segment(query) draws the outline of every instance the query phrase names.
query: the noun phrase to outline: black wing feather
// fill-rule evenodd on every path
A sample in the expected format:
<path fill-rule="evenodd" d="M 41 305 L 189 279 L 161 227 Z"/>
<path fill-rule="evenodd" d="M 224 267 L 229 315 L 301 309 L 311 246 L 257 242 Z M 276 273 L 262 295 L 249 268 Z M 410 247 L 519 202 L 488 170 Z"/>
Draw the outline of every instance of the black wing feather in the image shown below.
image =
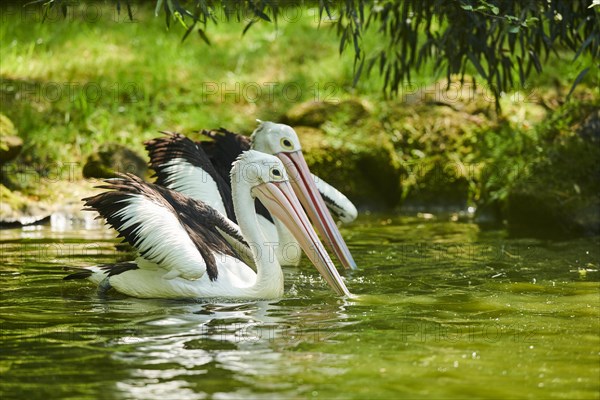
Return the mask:
<path fill-rule="evenodd" d="M 134 196 L 142 195 L 147 199 L 165 208 L 165 212 L 172 212 L 187 233 L 205 261 L 208 275 L 211 280 L 215 280 L 218 275 L 216 263 L 213 252 L 219 252 L 241 259 L 233 247 L 222 237 L 217 228 L 223 230 L 245 244 L 245 242 L 218 211 L 201 202 L 169 189 L 143 181 L 130 173 L 115 179 L 105 180 L 107 184 L 98 187 L 111 190 L 92 197 L 83 199 L 87 210 L 96 210 L 114 228 L 119 232 L 119 236 L 139 250 L 141 239 L 139 229 L 143 222 L 133 224 L 125 229 L 123 217 L 118 213 L 126 202 Z M 161 259 L 152 259 L 151 261 L 161 264 Z M 143 257 L 145 252 L 140 251 Z"/>
<path fill-rule="evenodd" d="M 212 140 L 206 141 L 196 142 L 205 152 L 209 157 L 217 172 L 225 179 L 229 182 L 230 171 L 233 163 L 239 156 L 243 152 L 249 150 L 251 146 L 251 142 L 249 137 L 229 131 L 223 127 L 216 130 L 203 130 L 199 132 Z"/>
<path fill-rule="evenodd" d="M 231 193 L 231 188 L 229 182 L 229 177 L 223 178 L 214 168 L 208 155 L 204 152 L 203 148 L 182 134 L 164 131 L 162 133 L 166 136 L 153 139 L 145 142 L 145 146 L 150 158 L 150 166 L 155 172 L 156 184 L 167 187 L 172 183 L 173 177 L 164 167 L 168 162 L 176 158 L 182 158 L 192 165 L 200 168 L 211 176 L 216 183 L 228 217 L 232 221 L 236 222 Z"/>
<path fill-rule="evenodd" d="M 135 262 L 129 261 L 125 262 L 121 262 L 113 264 L 104 264 L 97 267 L 108 272 L 107 276 L 109 277 L 121 274 L 122 273 L 131 270 L 139 269 Z M 93 273 L 93 271 L 89 269 L 85 269 L 80 271 L 70 274 L 64 277 L 63 280 L 86 279 L 90 277 Z"/>
<path fill-rule="evenodd" d="M 208 156 L 218 174 L 230 183 L 230 174 L 233 162 L 239 157 L 241 153 L 250 149 L 251 145 L 251 139 L 246 136 L 232 132 L 224 128 L 220 128 L 215 130 L 200 130 L 201 134 L 212 140 L 196 142 L 205 152 Z M 260 201 L 256 198 L 255 203 L 255 208 L 257 212 L 271 222 L 273 222 L 272 216 Z"/>

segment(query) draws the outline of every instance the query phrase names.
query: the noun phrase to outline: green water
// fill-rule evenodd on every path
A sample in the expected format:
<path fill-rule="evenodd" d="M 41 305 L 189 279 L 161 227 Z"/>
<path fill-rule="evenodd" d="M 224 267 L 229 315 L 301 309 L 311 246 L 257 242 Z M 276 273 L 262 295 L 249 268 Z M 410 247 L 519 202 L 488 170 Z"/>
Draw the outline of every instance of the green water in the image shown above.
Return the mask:
<path fill-rule="evenodd" d="M 499 398 L 600 398 L 600 345 L 599 238 L 557 242 L 508 239 L 502 231 L 482 232 L 476 225 L 410 218 L 383 219 L 370 216 L 342 230 L 361 270 L 345 274 L 349 289 L 358 296 L 350 301 L 335 297 L 307 262 L 300 268 L 286 268 L 286 297 L 275 301 L 252 301 L 243 303 L 139 300 L 112 293 L 102 299 L 88 282 L 64 282 L 62 265 L 79 266 L 121 260 L 131 255 L 116 250 L 112 232 L 99 228 L 85 230 L 76 226 L 60 230 L 49 227 L 1 231 L 0 304 L 0 398 L 215 399 L 246 398 Z"/>

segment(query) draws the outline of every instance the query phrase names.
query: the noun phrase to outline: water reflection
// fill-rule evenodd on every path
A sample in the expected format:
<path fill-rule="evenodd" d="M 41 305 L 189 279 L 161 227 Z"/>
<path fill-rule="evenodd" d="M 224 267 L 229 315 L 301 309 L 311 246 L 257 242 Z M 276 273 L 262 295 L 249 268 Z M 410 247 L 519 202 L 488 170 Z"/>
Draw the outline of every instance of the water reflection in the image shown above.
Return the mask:
<path fill-rule="evenodd" d="M 117 250 L 113 232 L 103 229 L 52 230 L 47 227 L 2 231 L 1 303 L 0 396 L 24 399 L 45 392 L 50 397 L 96 398 L 273 398 L 324 397 L 395 398 L 399 397 L 454 398 L 464 396 L 483 398 L 532 397 L 598 398 L 600 368 L 598 238 L 559 242 L 506 238 L 503 232 L 481 232 L 473 225 L 394 219 L 382 226 L 376 219 L 352 227 L 349 243 L 361 270 L 344 273 L 348 287 L 359 296 L 349 300 L 337 299 L 309 265 L 285 269 L 286 297 L 276 301 L 233 302 L 224 300 L 190 301 L 140 300 L 113 293 L 99 298 L 93 285 L 82 282 L 63 282 L 63 266 L 83 266 L 129 258 L 133 254 Z"/>
<path fill-rule="evenodd" d="M 102 342 L 114 349 L 111 357 L 119 363 L 131 366 L 129 378 L 115 384 L 117 389 L 137 398 L 160 398 L 168 394 L 169 398 L 203 397 L 196 392 L 215 394 L 225 389 L 217 385 L 211 386 L 211 382 L 227 382 L 227 390 L 246 387 L 250 385 L 259 387 L 256 377 L 277 376 L 281 373 L 282 359 L 288 357 L 287 353 L 296 349 L 332 340 L 340 327 L 346 325 L 345 303 L 323 305 L 313 310 L 299 305 L 306 301 L 298 298 L 273 302 L 263 301 L 239 303 L 200 303 L 153 301 L 139 301 L 132 299 L 126 302 L 105 303 L 95 311 L 111 314 L 129 314 L 132 320 L 110 332 L 99 332 Z M 314 352 L 303 353 L 299 357 L 304 361 L 318 362 L 322 355 Z M 348 367 L 339 367 L 337 371 L 328 366 L 328 373 L 342 374 Z M 281 389 L 293 389 L 288 385 L 277 385 Z"/>

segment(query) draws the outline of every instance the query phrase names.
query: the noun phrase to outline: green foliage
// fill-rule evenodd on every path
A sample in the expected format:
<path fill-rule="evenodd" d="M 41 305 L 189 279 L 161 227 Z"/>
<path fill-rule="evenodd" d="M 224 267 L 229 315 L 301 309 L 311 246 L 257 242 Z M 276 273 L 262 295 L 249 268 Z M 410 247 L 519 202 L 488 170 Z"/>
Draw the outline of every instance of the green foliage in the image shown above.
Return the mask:
<path fill-rule="evenodd" d="M 281 21 L 276 30 L 272 24 L 260 24 L 247 32 L 245 40 L 239 40 L 243 25 L 233 22 L 219 24 L 211 29 L 212 46 L 199 45 L 200 37 L 188 38 L 186 43 L 178 43 L 185 30 L 177 24 L 165 33 L 164 21 L 154 18 L 153 9 L 137 8 L 134 14 L 136 21 L 130 24 L 126 14 L 117 20 L 112 5 L 108 4 L 98 11 L 99 18 L 92 23 L 85 19 L 85 4 L 70 10 L 67 21 L 52 14 L 46 23 L 33 23 L 29 18 L 15 18 L 0 26 L 0 97 L 3 112 L 14 122 L 25 144 L 19 161 L 32 165 L 53 165 L 57 162 L 81 162 L 103 142 L 116 142 L 144 154 L 142 141 L 156 136 L 160 130 L 168 129 L 189 133 L 199 129 L 223 127 L 248 134 L 256 125 L 255 119 L 276 120 L 295 104 L 311 100 L 341 101 L 348 96 L 345 83 L 352 80 L 351 54 L 342 56 L 349 62 L 340 63 L 335 32 L 330 29 L 319 29 L 313 17 L 306 16 L 295 22 Z M 312 46 L 311 54 L 299 54 L 292 49 Z M 19 9 L 6 11 L 6 15 L 19 15 Z M 366 92 L 377 93 L 377 89 L 364 86 Z M 252 88 L 259 88 L 257 97 Z"/>
<path fill-rule="evenodd" d="M 583 235 L 598 235 L 600 231 L 600 153 L 598 124 L 600 123 L 599 102 L 587 103 L 570 103 L 564 106 L 538 127 L 539 143 L 543 156 L 532 162 L 524 173 L 512 182 L 505 205 L 508 223 L 511 233 L 519 235 L 530 235 L 546 237 L 569 237 Z"/>
<path fill-rule="evenodd" d="M 367 24 L 373 24 L 388 40 L 377 56 L 369 59 L 369 69 L 378 66 L 380 73 L 386 75 L 385 88 L 394 91 L 406 80 L 410 80 L 410 69 L 418 69 L 429 59 L 435 60 L 435 68 L 444 69 L 448 78 L 453 74 L 465 75 L 471 66 L 481 76 L 498 99 L 500 93 L 514 89 L 513 70 L 517 70 L 521 86 L 525 86 L 532 69 L 541 72 L 543 59 L 547 60 L 550 53 L 564 47 L 577 52 L 575 58 L 585 51 L 597 58 L 600 42 L 600 15 L 597 10 L 589 7 L 588 1 L 492 1 L 475 0 L 441 1 L 388 1 L 372 9 Z"/>
<path fill-rule="evenodd" d="M 532 89 L 502 96 L 503 114 L 494 113 L 494 100 L 481 84 L 476 92 L 468 80 L 461 88 L 453 75 L 451 92 L 445 92 L 446 81 L 430 74 L 433 60 L 410 77 L 420 84 L 394 99 L 383 100 L 377 75 L 359 80 L 360 105 L 353 89 L 352 50 L 339 55 L 338 21 L 319 21 L 307 14 L 292 22 L 281 17 L 277 24 L 257 23 L 240 39 L 246 24 L 230 21 L 211 26 L 209 39 L 213 45 L 205 46 L 196 34 L 179 43 L 187 28 L 175 23 L 168 32 L 162 19 L 154 18 L 154 7 L 135 9 L 135 23 L 128 23 L 126 13 L 115 24 L 113 7 L 109 4 L 101 13 L 111 16 L 89 24 L 76 9 L 67 19 L 43 24 L 16 19 L 0 26 L 0 93 L 4 111 L 16 125 L 25 145 L 19 161 L 31 168 L 49 166 L 50 177 L 63 164 L 81 162 L 103 142 L 116 142 L 144 154 L 142 141 L 156 136 L 159 130 L 167 129 L 192 134 L 197 129 L 223 126 L 246 134 L 254 128 L 256 119 L 283 121 L 284 113 L 294 125 L 318 126 L 325 143 L 314 139 L 312 159 L 319 172 L 349 194 L 366 196 L 380 189 L 387 205 L 404 200 L 416 202 L 425 199 L 468 198 L 469 204 L 505 203 L 510 187 L 525 167 L 544 155 L 545 139 L 551 135 L 531 127 L 543 120 L 562 130 L 571 128 L 583 103 L 567 102 L 570 111 L 554 113 L 563 103 L 569 85 L 583 65 L 593 62 L 593 57 L 584 53 L 572 64 L 573 53 L 561 51 L 563 59 L 545 65 L 544 74 L 531 76 Z M 214 94 L 207 92 L 207 84 L 224 85 L 225 90 L 259 84 L 264 94 L 255 101 L 242 94 L 239 99 L 221 90 Z M 577 99 L 597 97 L 597 88 L 590 86 L 589 75 L 573 96 Z M 368 193 L 353 185 L 359 164 L 373 190 Z M 379 34 L 370 28 L 360 38 L 366 47 L 382 45 Z M 326 101 L 312 106 L 312 113 L 293 119 L 293 109 L 313 100 Z M 280 89 L 286 84 L 299 89 L 299 96 L 285 96 Z M 330 168 L 334 153 L 341 157 L 340 171 Z M 273 96 L 267 96 L 265 83 L 278 83 Z M 508 120 L 523 112 L 523 122 Z M 301 132 L 303 144 L 311 135 Z M 62 95 L 52 96 L 56 88 Z"/>
<path fill-rule="evenodd" d="M 587 117 L 592 111 L 600 106 L 598 99 L 568 102 L 556 110 L 551 111 L 545 119 L 532 129 L 524 129 L 516 126 L 504 118 L 494 130 L 482 132 L 479 139 L 478 156 L 483 168 L 479 171 L 475 197 L 480 208 L 493 209 L 505 216 L 509 198 L 516 189 L 520 191 L 526 188 L 533 193 L 537 192 L 541 196 L 551 193 L 555 187 L 573 187 L 573 181 L 586 188 L 592 186 L 592 182 L 597 180 L 597 173 L 589 166 L 598 165 L 597 143 L 586 143 L 578 138 L 576 131 L 577 125 Z"/>
<path fill-rule="evenodd" d="M 17 130 L 16 130 L 12 121 L 3 114 L 0 113 L 0 152 L 4 152 L 10 149 L 8 145 L 3 139 L 9 136 L 13 136 L 17 134 Z"/>
<path fill-rule="evenodd" d="M 453 74 L 460 74 L 462 78 L 474 72 L 482 78 L 495 96 L 498 108 L 500 94 L 515 89 L 515 75 L 523 87 L 527 85 L 527 79 L 534 70 L 539 73 L 550 55 L 565 48 L 575 52 L 575 61 L 583 52 L 592 55 L 592 63 L 581 70 L 574 82 L 570 93 L 591 71 L 598 72 L 595 62 L 600 48 L 600 6 L 587 0 L 488 0 L 391 0 L 385 1 L 349 0 L 341 1 L 321 0 L 316 2 L 261 0 L 231 1 L 186 0 L 157 0 L 155 13 L 164 12 L 167 27 L 173 20 L 185 28 L 184 41 L 194 29 L 206 43 L 210 44 L 207 28 L 208 22 L 219 23 L 222 16 L 226 20 L 248 21 L 244 33 L 258 21 L 276 22 L 285 7 L 316 6 L 321 19 L 334 20 L 337 26 L 340 53 L 350 46 L 354 53 L 355 85 L 363 72 L 376 70 L 383 78 L 383 88 L 386 93 L 396 94 L 401 86 L 411 81 L 411 73 L 425 67 L 430 60 L 434 61 L 434 67 L 449 77 Z M 366 49 L 362 39 L 368 29 L 374 29 L 381 37 L 380 44 L 374 49 Z M 67 1 L 61 0 L 38 0 L 48 7 L 59 7 L 66 14 Z M 125 4 L 131 16 L 131 3 L 126 0 Z M 116 4 L 120 11 L 121 3 L 117 0 Z"/>

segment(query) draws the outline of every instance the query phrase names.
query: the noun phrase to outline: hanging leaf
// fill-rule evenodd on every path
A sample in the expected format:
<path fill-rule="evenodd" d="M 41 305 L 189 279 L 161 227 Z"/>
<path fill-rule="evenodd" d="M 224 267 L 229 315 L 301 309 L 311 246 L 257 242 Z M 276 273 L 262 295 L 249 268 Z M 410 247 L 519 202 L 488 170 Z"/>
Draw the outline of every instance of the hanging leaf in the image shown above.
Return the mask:
<path fill-rule="evenodd" d="M 243 30 L 242 35 L 243 37 L 246 33 L 256 21 L 255 19 L 252 19 L 245 27 Z"/>
<path fill-rule="evenodd" d="M 347 38 L 348 35 L 347 30 L 344 30 L 342 34 L 341 33 L 339 48 L 339 53 L 342 54 L 345 47 L 346 42 Z"/>
<path fill-rule="evenodd" d="M 508 32 L 514 34 L 519 33 L 520 29 L 520 26 L 516 25 L 510 25 L 508 28 Z"/>
<path fill-rule="evenodd" d="M 573 59 L 573 61 L 577 60 L 577 59 L 581 54 L 590 44 L 594 39 L 594 35 L 592 34 L 588 36 L 588 37 L 581 46 L 580 46 Z"/>
<path fill-rule="evenodd" d="M 196 24 L 196 22 L 193 23 L 193 24 L 189 26 L 182 38 L 181 41 L 182 44 L 193 30 Z"/>
<path fill-rule="evenodd" d="M 474 56 L 472 52 L 467 52 L 467 56 L 471 62 L 475 67 L 476 68 L 478 73 L 487 80 L 487 75 L 478 59 Z"/>
<path fill-rule="evenodd" d="M 537 72 L 540 73 L 542 72 L 542 66 L 536 52 L 532 50 L 530 50 L 529 53 L 533 62 L 533 64 Z"/>
<path fill-rule="evenodd" d="M 198 31 L 198 33 L 201 38 L 207 45 L 211 45 L 211 44 L 208 37 L 203 29 L 199 28 Z"/>
<path fill-rule="evenodd" d="M 248 3 L 250 7 L 254 13 L 255 16 L 268 22 L 272 22 L 268 15 L 264 13 L 262 9 L 256 6 L 254 2 L 249 0 Z"/>
<path fill-rule="evenodd" d="M 161 8 L 162 8 L 163 4 L 163 0 L 157 0 L 156 6 L 155 9 L 155 16 L 158 16 Z"/>
<path fill-rule="evenodd" d="M 525 84 L 526 80 L 524 71 L 523 66 L 523 61 L 521 57 L 519 56 L 517 56 L 517 61 L 519 74 L 520 82 L 522 87 L 525 87 Z"/>
<path fill-rule="evenodd" d="M 363 69 L 364 63 L 364 58 L 360 61 L 359 66 L 355 73 L 352 86 L 355 87 L 361 75 Z"/>
<path fill-rule="evenodd" d="M 579 85 L 589 71 L 591 67 L 587 67 L 579 73 L 574 82 L 567 96 L 567 101 L 569 100 L 577 85 L 578 86 Z"/>
<path fill-rule="evenodd" d="M 131 5 L 130 0 L 126 0 L 126 4 L 128 15 L 130 21 L 133 21 L 133 14 Z"/>
<path fill-rule="evenodd" d="M 194 15 L 189 11 L 181 6 L 178 0 L 169 0 L 171 3 L 174 10 L 178 12 L 181 16 L 182 18 L 186 16 L 189 17 L 194 18 Z"/>

